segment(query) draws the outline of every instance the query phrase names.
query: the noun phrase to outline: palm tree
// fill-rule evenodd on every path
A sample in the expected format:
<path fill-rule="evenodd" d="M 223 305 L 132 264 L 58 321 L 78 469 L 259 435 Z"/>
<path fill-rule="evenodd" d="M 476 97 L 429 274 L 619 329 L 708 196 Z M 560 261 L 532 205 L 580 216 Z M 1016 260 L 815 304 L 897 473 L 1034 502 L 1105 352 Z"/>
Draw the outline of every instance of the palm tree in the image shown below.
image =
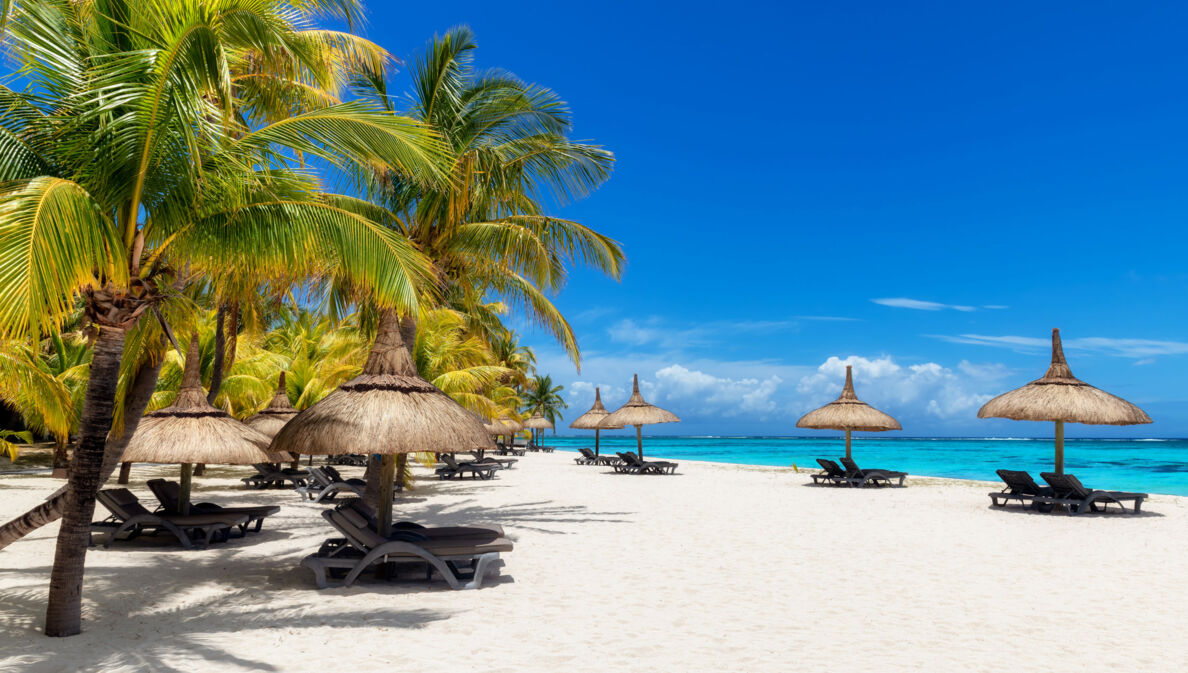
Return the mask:
<path fill-rule="evenodd" d="M 70 354 L 51 365 L 43 355 L 26 345 L 15 341 L 0 342 L 0 400 L 19 413 L 26 428 L 43 435 L 48 434 L 54 438 L 56 447 L 65 447 L 71 430 L 77 423 L 77 394 L 78 368 L 86 368 L 85 361 L 73 366 L 66 364 L 78 351 L 72 348 Z M 16 456 L 15 447 L 4 441 L 3 448 L 14 460 Z M 15 434 L 11 437 L 31 441 L 33 435 Z M 55 468 L 59 459 L 59 452 L 55 449 Z M 61 348 L 65 352 L 68 347 L 64 343 Z"/>
<path fill-rule="evenodd" d="M 464 407 L 483 416 L 497 416 L 501 410 L 489 394 L 509 371 L 498 363 L 485 341 L 466 333 L 466 317 L 459 312 L 447 309 L 438 309 L 425 313 L 418 327 L 413 353 L 414 361 L 421 375 Z"/>
<path fill-rule="evenodd" d="M 554 385 L 549 374 L 542 376 L 536 375 L 524 393 L 524 412 L 530 414 L 539 413 L 555 425 L 560 418 L 560 411 L 568 406 L 560 394 L 564 387 L 560 385 Z"/>
<path fill-rule="evenodd" d="M 566 136 L 572 129 L 567 106 L 552 90 L 528 84 L 503 71 L 475 72 L 472 61 L 476 44 L 470 29 L 461 26 L 433 39 L 411 67 L 413 87 L 409 114 L 437 132 L 446 141 L 452 180 L 435 185 L 415 184 L 388 170 L 377 174 L 373 188 L 375 199 L 393 213 L 392 225 L 411 240 L 431 259 L 443 288 L 442 303 L 468 314 L 481 315 L 492 294 L 521 309 L 560 340 L 577 363 L 581 355 L 572 328 L 546 295 L 564 285 L 567 263 L 585 263 L 617 279 L 625 262 L 619 243 L 579 223 L 546 214 L 546 203 L 564 203 L 588 195 L 610 176 L 614 155 L 598 146 L 572 141 Z"/>
<path fill-rule="evenodd" d="M 407 240 L 373 219 L 370 207 L 355 199 L 326 192 L 300 161 L 307 159 L 350 178 L 383 163 L 411 184 L 440 179 L 440 142 L 420 124 L 363 103 L 339 103 L 307 93 L 336 87 L 368 51 L 364 42 L 305 28 L 305 18 L 328 6 L 340 14 L 356 3 L 307 0 L 299 3 L 244 1 L 98 0 L 93 3 L 31 0 L 7 4 L 7 36 L 28 87 L 22 92 L 0 87 L 0 338 L 33 339 L 61 323 L 80 298 L 93 335 L 93 353 L 66 494 L 11 524 L 22 532 L 59 510 L 62 519 L 50 588 L 45 633 L 68 636 L 81 631 L 81 581 L 95 492 L 119 459 L 105 454 L 106 438 L 116 418 L 122 363 L 140 364 L 168 331 L 166 317 L 182 310 L 178 293 L 200 273 L 211 284 L 236 280 L 226 269 L 252 269 L 256 285 L 284 286 L 307 276 L 333 273 L 364 289 L 377 304 L 413 311 L 430 267 Z M 125 437 L 134 431 L 141 410 L 121 408 Z M 125 372 L 124 381 L 138 381 L 143 367 Z M 260 81 L 283 86 L 250 86 L 242 77 Z M 13 540 L 11 529 L 0 535 L 0 545 Z"/>

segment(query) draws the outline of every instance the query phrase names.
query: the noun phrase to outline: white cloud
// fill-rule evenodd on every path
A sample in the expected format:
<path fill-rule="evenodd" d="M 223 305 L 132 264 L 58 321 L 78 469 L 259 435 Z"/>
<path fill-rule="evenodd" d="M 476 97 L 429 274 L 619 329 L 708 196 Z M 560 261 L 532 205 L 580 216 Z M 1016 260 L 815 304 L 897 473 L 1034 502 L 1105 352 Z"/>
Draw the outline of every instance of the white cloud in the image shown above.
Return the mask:
<path fill-rule="evenodd" d="M 698 370 L 691 370 L 680 365 L 675 364 L 656 371 L 654 393 L 658 399 L 680 404 L 696 413 L 710 413 L 725 416 L 752 415 L 761 418 L 777 410 L 777 405 L 773 399 L 783 380 L 778 376 L 773 375 L 763 379 L 753 378 L 727 378 L 714 376 Z"/>
<path fill-rule="evenodd" d="M 937 311 L 949 309 L 964 312 L 970 312 L 978 310 L 973 306 L 948 304 L 929 301 L 906 298 L 898 297 L 900 298 L 881 298 L 871 299 L 872 302 L 881 305 L 890 307 L 929 311 Z"/>
<path fill-rule="evenodd" d="M 1188 354 L 1188 343 L 1174 341 L 1124 338 L 1085 337 L 1062 340 L 1065 349 L 1122 357 L 1144 359 L 1160 356 Z M 928 335 L 948 342 L 1008 348 L 1030 352 L 1044 351 L 1051 347 L 1051 339 L 1019 336 L 992 336 L 972 334 L 960 335 Z"/>
<path fill-rule="evenodd" d="M 633 345 L 641 345 L 662 340 L 667 334 L 655 326 L 642 325 L 631 319 L 622 319 L 608 328 L 608 334 L 612 340 Z"/>
<path fill-rule="evenodd" d="M 784 320 L 744 321 L 718 321 L 702 323 L 693 327 L 675 327 L 667 324 L 658 317 L 650 317 L 641 322 L 633 319 L 622 319 L 607 328 L 607 333 L 612 341 L 637 346 L 648 345 L 671 349 L 708 345 L 728 336 L 742 332 L 755 333 L 763 333 L 793 327 L 796 323 Z"/>
<path fill-rule="evenodd" d="M 933 362 L 902 366 L 889 356 L 870 359 L 857 356 L 842 358 L 833 356 L 818 367 L 817 372 L 801 379 L 796 389 L 812 407 L 825 403 L 840 394 L 847 364 L 853 367 L 856 391 L 861 399 L 884 410 L 910 414 L 922 413 L 944 419 L 969 415 L 1001 390 L 1001 381 L 1009 372 L 1003 365 L 979 365 L 963 361 L 952 369 Z"/>

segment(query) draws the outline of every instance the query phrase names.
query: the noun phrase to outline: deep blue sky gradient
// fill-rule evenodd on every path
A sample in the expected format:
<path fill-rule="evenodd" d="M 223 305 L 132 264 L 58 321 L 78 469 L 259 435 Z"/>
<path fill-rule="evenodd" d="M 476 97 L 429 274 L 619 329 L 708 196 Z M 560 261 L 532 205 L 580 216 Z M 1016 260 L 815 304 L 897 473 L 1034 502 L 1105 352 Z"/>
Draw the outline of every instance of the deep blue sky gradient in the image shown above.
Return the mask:
<path fill-rule="evenodd" d="M 595 196 L 561 211 L 622 241 L 630 262 L 621 284 L 579 269 L 557 301 L 578 330 L 586 357 L 580 375 L 543 333 L 528 332 L 545 368 L 571 390 L 577 413 L 590 404 L 589 383 L 613 387 L 609 407 L 622 403 L 631 372 L 638 371 L 656 400 L 685 417 L 685 424 L 655 429 L 665 433 L 793 434 L 797 416 L 837 393 L 836 366 L 813 378 L 829 357 L 885 360 L 900 370 L 859 379 L 859 393 L 900 417 L 907 435 L 1051 435 L 1048 426 L 974 419 L 980 400 L 1042 375 L 1047 359 L 1042 346 L 1003 347 L 981 337 L 1047 338 L 1050 327 L 1060 326 L 1068 340 L 1096 338 L 1068 351 L 1074 374 L 1146 407 L 1157 423 L 1146 427 L 1070 429 L 1070 435 L 1188 436 L 1188 349 L 1185 168 L 1188 161 L 1188 6 L 1176 3 L 1045 2 L 961 3 L 871 2 L 797 3 L 372 3 L 365 33 L 407 62 L 433 33 L 465 22 L 477 33 L 479 66 L 498 66 L 558 91 L 573 106 L 577 138 L 592 139 L 616 152 L 616 174 Z M 873 303 L 887 297 L 975 308 L 924 310 Z M 939 366 L 935 381 L 920 373 L 909 396 L 900 393 L 911 367 Z M 408 80 L 398 73 L 390 85 L 394 94 L 408 91 Z M 948 410 L 945 404 L 965 393 L 970 399 Z"/>

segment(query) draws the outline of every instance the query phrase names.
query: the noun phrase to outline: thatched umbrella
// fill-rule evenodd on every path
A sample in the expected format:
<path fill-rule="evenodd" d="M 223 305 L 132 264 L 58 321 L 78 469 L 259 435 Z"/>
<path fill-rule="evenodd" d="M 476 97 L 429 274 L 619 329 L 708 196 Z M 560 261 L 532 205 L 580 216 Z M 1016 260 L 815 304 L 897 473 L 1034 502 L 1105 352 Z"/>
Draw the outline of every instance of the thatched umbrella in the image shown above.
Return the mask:
<path fill-rule="evenodd" d="M 535 431 L 555 428 L 553 422 L 546 418 L 537 410 L 529 419 L 523 423 L 523 427 L 533 431 L 533 441 L 536 442 L 536 438 Z"/>
<path fill-rule="evenodd" d="M 600 396 L 600 390 L 596 386 L 596 395 L 594 403 L 590 410 L 573 421 L 570 425 L 571 428 L 580 429 L 591 429 L 595 430 L 595 456 L 599 455 L 599 435 L 601 429 L 620 429 L 623 425 L 617 425 L 613 428 L 601 425 L 601 422 L 611 413 L 604 408 Z"/>
<path fill-rule="evenodd" d="M 286 373 L 282 371 L 279 377 L 278 388 L 273 398 L 267 407 L 246 420 L 245 424 L 263 433 L 271 440 L 287 422 L 297 415 L 298 411 L 293 407 L 289 399 L 286 388 Z M 299 462 L 299 455 L 291 453 L 292 467 L 297 469 Z"/>
<path fill-rule="evenodd" d="M 639 391 L 638 374 L 633 377 L 633 393 L 626 403 L 614 412 L 604 417 L 599 427 L 603 429 L 621 428 L 630 425 L 635 426 L 637 438 L 637 451 L 639 458 L 643 458 L 641 425 L 675 422 L 682 420 L 674 414 L 644 401 Z"/>
<path fill-rule="evenodd" d="M 1074 377 L 1065 359 L 1058 329 L 1052 329 L 1052 357 L 1049 369 L 1042 378 L 991 399 L 978 412 L 978 418 L 1006 418 L 1016 420 L 1055 421 L 1055 471 L 1063 474 L 1064 422 L 1102 425 L 1130 425 L 1151 423 L 1152 419 L 1141 409 L 1127 401 L 1092 386 Z"/>
<path fill-rule="evenodd" d="M 329 455 L 352 453 L 380 454 L 379 531 L 386 536 L 390 532 L 396 455 L 418 452 L 450 453 L 486 450 L 492 445 L 481 421 L 440 390 L 419 376 L 401 336 L 396 314 L 389 309 L 382 314 L 374 343 L 361 373 L 315 404 L 301 412 L 284 426 L 272 441 L 272 450 L 288 450 L 299 453 Z"/>
<path fill-rule="evenodd" d="M 505 416 L 494 420 L 484 421 L 483 425 L 489 435 L 496 437 L 506 435 L 512 440 L 515 433 L 521 431 L 524 426 L 518 421 Z"/>
<path fill-rule="evenodd" d="M 286 423 L 299 413 L 292 405 L 286 391 L 286 372 L 280 372 L 278 385 L 275 395 L 267 407 L 246 420 L 245 424 L 261 432 L 270 438 L 274 437 Z"/>
<path fill-rule="evenodd" d="M 183 515 L 189 512 L 193 463 L 222 464 L 249 464 L 287 460 L 288 456 L 270 456 L 266 451 L 270 441 L 267 436 L 237 420 L 208 402 L 200 381 L 200 361 L 198 335 L 194 334 L 186 356 L 182 381 L 177 397 L 171 406 L 145 414 L 127 446 L 122 459 L 127 462 L 181 463 L 179 510 Z"/>
<path fill-rule="evenodd" d="M 852 366 L 847 365 L 845 382 L 840 396 L 834 401 L 806 414 L 799 419 L 796 426 L 801 428 L 845 430 L 845 455 L 847 459 L 851 458 L 851 432 L 856 430 L 870 432 L 901 430 L 901 426 L 895 419 L 859 400 L 854 392 L 852 376 Z"/>

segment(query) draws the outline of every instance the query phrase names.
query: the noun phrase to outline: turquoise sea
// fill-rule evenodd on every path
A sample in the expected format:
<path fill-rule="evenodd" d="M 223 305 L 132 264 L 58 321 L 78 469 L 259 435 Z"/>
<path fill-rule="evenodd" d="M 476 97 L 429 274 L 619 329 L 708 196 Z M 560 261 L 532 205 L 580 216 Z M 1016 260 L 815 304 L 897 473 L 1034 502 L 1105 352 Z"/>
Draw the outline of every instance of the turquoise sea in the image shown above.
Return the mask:
<path fill-rule="evenodd" d="M 919 475 L 997 481 L 996 468 L 1028 470 L 1039 481 L 1039 473 L 1053 469 L 1053 439 L 994 438 L 876 438 L 863 436 L 853 438 L 853 457 L 860 467 L 900 470 Z M 1065 450 L 1065 469 L 1090 487 L 1188 496 L 1188 439 L 1067 439 Z M 788 466 L 794 464 L 803 469 L 817 469 L 816 457 L 833 458 L 844 454 L 844 440 L 814 437 L 712 437 L 644 436 L 645 456 L 678 460 L 697 460 L 743 464 Z M 591 436 L 544 436 L 543 443 L 570 450 L 594 446 Z M 635 450 L 635 436 L 604 436 L 601 440 L 602 452 Z"/>

